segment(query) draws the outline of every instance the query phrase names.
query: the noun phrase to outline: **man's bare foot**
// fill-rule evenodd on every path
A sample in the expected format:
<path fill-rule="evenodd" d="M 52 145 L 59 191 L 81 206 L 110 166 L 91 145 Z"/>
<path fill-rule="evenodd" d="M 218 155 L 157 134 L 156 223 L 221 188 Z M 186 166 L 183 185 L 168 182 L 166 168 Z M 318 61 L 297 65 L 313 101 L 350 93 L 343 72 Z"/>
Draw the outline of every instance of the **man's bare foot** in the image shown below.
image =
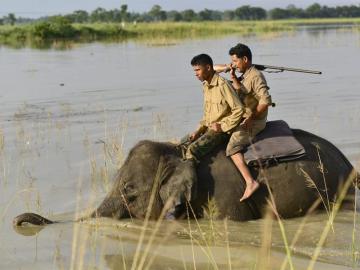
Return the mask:
<path fill-rule="evenodd" d="M 258 182 L 254 181 L 252 181 L 251 184 L 247 184 L 246 188 L 242 197 L 240 200 L 240 202 L 241 202 L 246 199 L 250 197 L 259 187 L 260 186 Z"/>

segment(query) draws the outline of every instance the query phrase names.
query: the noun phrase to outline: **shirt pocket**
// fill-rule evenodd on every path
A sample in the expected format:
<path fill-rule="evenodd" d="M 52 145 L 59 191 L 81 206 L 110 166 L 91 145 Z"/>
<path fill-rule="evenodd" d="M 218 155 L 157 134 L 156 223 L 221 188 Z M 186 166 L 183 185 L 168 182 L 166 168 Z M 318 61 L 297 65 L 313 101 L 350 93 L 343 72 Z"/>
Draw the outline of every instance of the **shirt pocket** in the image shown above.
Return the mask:
<path fill-rule="evenodd" d="M 221 115 L 228 110 L 228 106 L 227 102 L 223 99 L 221 99 L 217 104 L 216 102 L 216 106 L 218 114 L 222 114 Z"/>

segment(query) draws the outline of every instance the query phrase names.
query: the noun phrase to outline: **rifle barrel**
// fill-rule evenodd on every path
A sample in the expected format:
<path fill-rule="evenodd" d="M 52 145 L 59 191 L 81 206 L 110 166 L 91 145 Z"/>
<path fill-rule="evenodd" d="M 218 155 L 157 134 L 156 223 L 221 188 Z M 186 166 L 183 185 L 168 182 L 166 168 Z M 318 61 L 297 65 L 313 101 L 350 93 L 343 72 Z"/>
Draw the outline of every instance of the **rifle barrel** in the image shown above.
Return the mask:
<path fill-rule="evenodd" d="M 308 70 L 296 68 L 283 67 L 273 66 L 265 65 L 255 64 L 252 66 L 255 66 L 258 70 L 262 70 L 269 69 L 278 70 L 282 72 L 285 71 L 299 72 L 303 73 L 318 74 L 322 74 L 322 72 L 320 71 Z"/>

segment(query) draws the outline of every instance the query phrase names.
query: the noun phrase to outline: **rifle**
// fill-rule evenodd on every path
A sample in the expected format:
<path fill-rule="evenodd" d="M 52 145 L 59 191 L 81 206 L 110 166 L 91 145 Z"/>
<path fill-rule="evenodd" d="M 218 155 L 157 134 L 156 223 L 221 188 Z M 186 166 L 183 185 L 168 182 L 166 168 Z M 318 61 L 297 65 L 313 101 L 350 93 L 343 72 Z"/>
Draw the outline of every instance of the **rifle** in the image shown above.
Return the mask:
<path fill-rule="evenodd" d="M 256 69 L 267 72 L 274 73 L 288 71 L 305 73 L 316 74 L 317 74 L 319 75 L 323 73 L 321 71 L 307 70 L 303 69 L 295 68 L 282 67 L 265 65 L 258 64 L 254 64 L 252 65 L 256 67 Z M 266 71 L 267 69 L 273 70 L 275 71 Z"/>

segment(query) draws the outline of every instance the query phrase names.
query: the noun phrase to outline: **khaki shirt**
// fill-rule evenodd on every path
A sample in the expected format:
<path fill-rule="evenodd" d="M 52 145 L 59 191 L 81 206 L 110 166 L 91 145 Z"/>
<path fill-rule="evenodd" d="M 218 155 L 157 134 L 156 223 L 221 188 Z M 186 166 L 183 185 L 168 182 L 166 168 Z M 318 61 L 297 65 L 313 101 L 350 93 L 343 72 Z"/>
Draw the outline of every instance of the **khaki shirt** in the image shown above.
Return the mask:
<path fill-rule="evenodd" d="M 204 112 L 203 117 L 200 123 L 201 127 L 210 127 L 211 124 L 216 122 L 220 123 L 222 128 L 223 132 L 228 132 L 232 129 L 238 125 L 243 118 L 244 111 L 244 107 L 234 89 L 229 81 L 215 73 L 212 79 L 210 84 L 206 81 L 203 82 L 204 104 Z"/>
<path fill-rule="evenodd" d="M 244 103 L 246 112 L 244 116 L 245 118 L 249 117 L 253 113 L 255 113 L 257 105 L 260 104 L 266 104 L 270 106 L 272 103 L 271 96 L 268 92 L 269 88 L 263 74 L 252 65 L 240 78 L 241 82 L 240 83 L 240 88 L 241 89 L 237 90 L 240 98 L 243 103 Z M 267 115 L 267 110 L 264 112 L 255 119 L 260 120 L 266 119 Z"/>

